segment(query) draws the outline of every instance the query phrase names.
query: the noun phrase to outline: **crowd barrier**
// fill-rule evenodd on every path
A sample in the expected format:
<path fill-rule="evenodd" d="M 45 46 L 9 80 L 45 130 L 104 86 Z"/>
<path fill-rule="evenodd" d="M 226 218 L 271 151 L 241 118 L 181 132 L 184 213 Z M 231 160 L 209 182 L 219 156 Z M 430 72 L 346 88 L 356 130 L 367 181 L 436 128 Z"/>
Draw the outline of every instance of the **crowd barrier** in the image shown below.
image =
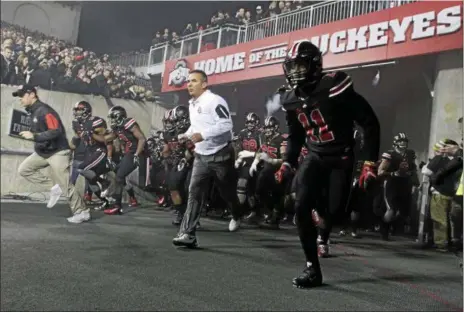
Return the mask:
<path fill-rule="evenodd" d="M 106 99 L 100 96 L 83 95 L 44 90 L 40 89 L 38 93 L 40 99 L 54 108 L 61 117 L 66 129 L 68 140 L 73 136 L 72 126 L 72 108 L 75 103 L 82 100 L 88 101 L 92 106 L 94 115 L 102 117 L 106 119 L 109 108 L 113 105 L 119 105 L 124 107 L 127 111 L 129 116 L 134 118 L 148 137 L 151 128 L 162 128 L 162 122 L 161 121 L 166 109 L 155 103 L 120 99 Z M 12 92 L 18 87 L 2 85 L 1 90 L 1 167 L 2 171 L 1 180 L 1 196 L 11 193 L 26 194 L 34 192 L 48 192 L 51 186 L 40 186 L 32 185 L 17 173 L 17 169 L 20 164 L 29 154 L 33 152 L 33 143 L 28 141 L 9 136 L 9 130 L 11 117 L 13 109 L 23 110 L 22 109 L 19 99 L 12 96 Z"/>

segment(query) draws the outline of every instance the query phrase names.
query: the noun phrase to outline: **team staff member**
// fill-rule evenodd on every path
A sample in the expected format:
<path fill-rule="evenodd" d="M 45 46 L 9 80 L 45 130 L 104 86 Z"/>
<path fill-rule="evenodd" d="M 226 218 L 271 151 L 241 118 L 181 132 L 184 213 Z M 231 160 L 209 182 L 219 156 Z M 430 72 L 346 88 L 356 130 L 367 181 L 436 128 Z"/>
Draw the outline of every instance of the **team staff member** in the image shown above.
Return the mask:
<path fill-rule="evenodd" d="M 192 98 L 189 102 L 190 127 L 184 134 L 179 135 L 180 139 L 190 138 L 195 145 L 195 157 L 192 170 L 187 206 L 178 236 L 173 239 L 174 245 L 196 247 L 197 243 L 195 232 L 200 216 L 203 191 L 208 190 L 208 183 L 213 177 L 223 198 L 228 204 L 232 212 L 233 217 L 229 225 L 229 230 L 234 231 L 238 229 L 241 215 L 236 192 L 237 183 L 234 165 L 234 151 L 231 144 L 233 124 L 227 103 L 224 99 L 208 90 L 208 83 L 207 76 L 203 71 L 195 70 L 190 72 L 188 82 L 188 91 Z"/>
<path fill-rule="evenodd" d="M 65 130 L 60 118 L 56 111 L 48 105 L 39 100 L 36 89 L 30 85 L 25 85 L 15 92 L 13 92 L 13 97 L 19 97 L 23 106 L 31 115 L 32 125 L 30 131 L 24 131 L 19 134 L 24 138 L 35 141 L 34 153 L 24 160 L 20 165 L 18 170 L 20 175 L 34 184 L 39 185 L 49 184 L 52 180 L 56 183 L 51 189 L 50 199 L 47 205 L 50 208 L 54 206 L 60 197 L 63 191 L 67 194 L 68 200 L 73 216 L 68 218 L 68 222 L 73 223 L 81 223 L 90 220 L 90 212 L 86 207 L 82 198 L 75 189 L 74 185 L 70 183 L 70 163 L 71 153 Z M 46 176 L 39 170 L 50 166 L 52 178 Z"/>

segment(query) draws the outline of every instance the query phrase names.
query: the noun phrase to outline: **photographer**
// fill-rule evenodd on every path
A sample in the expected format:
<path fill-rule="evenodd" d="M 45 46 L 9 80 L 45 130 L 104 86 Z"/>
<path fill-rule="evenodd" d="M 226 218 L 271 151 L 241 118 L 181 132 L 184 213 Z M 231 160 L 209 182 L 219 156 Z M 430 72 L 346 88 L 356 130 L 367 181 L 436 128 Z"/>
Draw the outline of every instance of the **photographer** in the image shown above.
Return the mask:
<path fill-rule="evenodd" d="M 441 250 L 449 250 L 454 247 L 463 246 L 460 239 L 462 232 L 462 197 L 460 202 L 456 195 L 462 174 L 462 150 L 456 142 L 449 139 L 445 139 L 436 144 L 438 152 L 436 156 L 422 170 L 423 174 L 430 177 L 432 198 L 430 204 L 430 213 L 433 224 L 433 228 L 434 242 L 436 247 Z"/>

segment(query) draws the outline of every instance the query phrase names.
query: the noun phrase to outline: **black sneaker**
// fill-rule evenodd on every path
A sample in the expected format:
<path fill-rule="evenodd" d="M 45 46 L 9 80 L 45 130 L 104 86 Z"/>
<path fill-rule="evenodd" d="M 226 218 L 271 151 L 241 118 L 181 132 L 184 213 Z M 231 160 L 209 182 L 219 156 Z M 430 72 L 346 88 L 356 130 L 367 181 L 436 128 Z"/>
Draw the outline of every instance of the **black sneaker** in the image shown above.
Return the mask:
<path fill-rule="evenodd" d="M 301 288 L 310 288 L 317 287 L 322 285 L 322 274 L 320 270 L 321 269 L 316 269 L 312 266 L 305 268 L 300 276 L 294 278 L 292 282 L 294 287 Z"/>
<path fill-rule="evenodd" d="M 172 222 L 172 225 L 179 226 L 181 223 L 183 218 L 183 214 L 179 211 L 177 209 L 174 213 L 175 217 L 174 215 L 174 218 Z"/>
<path fill-rule="evenodd" d="M 194 248 L 198 247 L 198 242 L 195 236 L 190 235 L 186 234 L 179 234 L 178 236 L 173 239 L 173 244 L 176 246 L 183 246 L 189 248 Z"/>

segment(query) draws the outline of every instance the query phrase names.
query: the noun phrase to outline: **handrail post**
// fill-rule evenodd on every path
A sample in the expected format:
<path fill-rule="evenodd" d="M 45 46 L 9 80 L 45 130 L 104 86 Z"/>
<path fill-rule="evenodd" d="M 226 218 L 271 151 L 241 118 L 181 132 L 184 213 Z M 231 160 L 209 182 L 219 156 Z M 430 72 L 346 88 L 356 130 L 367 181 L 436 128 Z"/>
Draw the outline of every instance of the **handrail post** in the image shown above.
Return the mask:
<path fill-rule="evenodd" d="M 179 58 L 182 58 L 183 54 L 184 43 L 184 39 L 182 39 L 181 42 L 179 56 Z"/>
<path fill-rule="evenodd" d="M 221 27 L 220 26 L 219 31 L 217 42 L 217 48 L 220 48 L 221 46 L 222 32 L 223 28 Z"/>
<path fill-rule="evenodd" d="M 197 54 L 199 54 L 201 50 L 201 46 L 202 38 L 203 31 L 202 29 L 199 33 L 198 44 Z"/>
<path fill-rule="evenodd" d="M 277 35 L 277 29 L 279 18 L 279 16 L 275 16 L 275 23 L 274 32 L 274 36 Z"/>
<path fill-rule="evenodd" d="M 310 11 L 309 26 L 310 27 L 314 26 L 313 25 L 313 9 L 315 8 L 311 7 Z"/>
<path fill-rule="evenodd" d="M 168 43 L 166 43 L 164 51 L 163 63 L 166 62 L 167 58 L 168 50 Z"/>
<path fill-rule="evenodd" d="M 350 3 L 350 18 L 354 17 L 353 16 L 354 6 L 354 0 L 351 0 Z"/>

